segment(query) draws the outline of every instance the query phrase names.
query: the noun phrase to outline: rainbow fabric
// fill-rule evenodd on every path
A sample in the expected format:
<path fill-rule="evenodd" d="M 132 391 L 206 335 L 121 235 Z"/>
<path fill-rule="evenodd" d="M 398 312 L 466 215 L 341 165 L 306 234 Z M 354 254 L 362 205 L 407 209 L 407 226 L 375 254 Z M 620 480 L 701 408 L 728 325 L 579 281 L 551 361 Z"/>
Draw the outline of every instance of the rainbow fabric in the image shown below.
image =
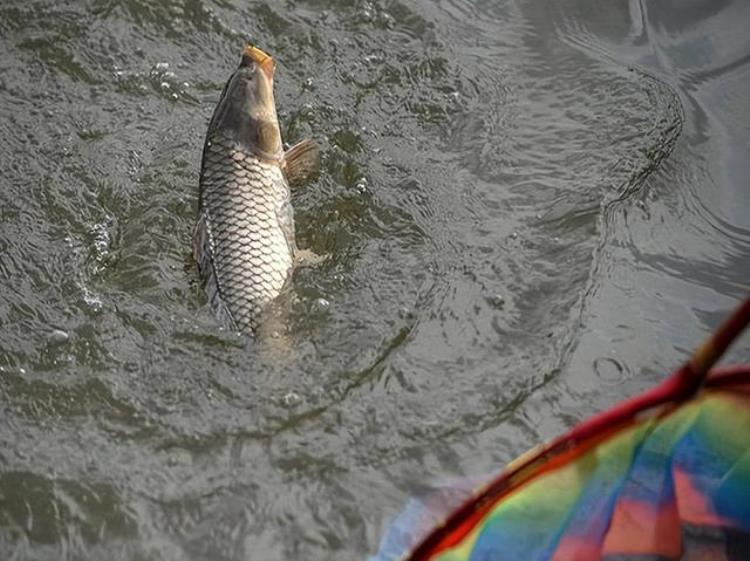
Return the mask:
<path fill-rule="evenodd" d="M 445 561 L 750 561 L 750 366 L 713 371 L 703 388 L 689 400 L 664 400 L 656 406 L 647 400 L 630 400 L 628 415 L 588 421 L 542 449 L 516 461 L 500 476 L 478 490 L 427 534 L 424 521 L 435 522 L 434 505 L 422 503 L 396 519 L 374 560 Z"/>

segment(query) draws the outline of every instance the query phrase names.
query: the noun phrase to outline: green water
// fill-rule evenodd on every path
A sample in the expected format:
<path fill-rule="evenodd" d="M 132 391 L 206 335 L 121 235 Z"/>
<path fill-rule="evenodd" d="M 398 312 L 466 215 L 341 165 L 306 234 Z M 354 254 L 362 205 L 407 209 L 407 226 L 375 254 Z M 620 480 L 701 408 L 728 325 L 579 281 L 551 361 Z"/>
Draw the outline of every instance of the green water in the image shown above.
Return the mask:
<path fill-rule="evenodd" d="M 104 0 L 4 2 L 0 7 L 0 551 L 3 559 L 212 560 L 356 560 L 374 552 L 384 527 L 410 495 L 446 478 L 489 472 L 581 419 L 663 379 L 747 292 L 750 272 L 750 42 L 746 30 L 750 5 L 741 0 L 681 2 L 571 1 L 562 6 L 540 0 L 426 1 L 295 0 L 287 2 Z M 221 330 L 210 312 L 189 256 L 203 136 L 213 108 L 248 39 L 277 59 L 276 96 L 284 138 L 290 144 L 312 135 L 323 147 L 323 173 L 294 196 L 298 244 L 329 258 L 297 272 L 275 307 L 281 334 L 267 345 Z M 748 337 L 733 350 L 734 360 L 750 360 Z"/>

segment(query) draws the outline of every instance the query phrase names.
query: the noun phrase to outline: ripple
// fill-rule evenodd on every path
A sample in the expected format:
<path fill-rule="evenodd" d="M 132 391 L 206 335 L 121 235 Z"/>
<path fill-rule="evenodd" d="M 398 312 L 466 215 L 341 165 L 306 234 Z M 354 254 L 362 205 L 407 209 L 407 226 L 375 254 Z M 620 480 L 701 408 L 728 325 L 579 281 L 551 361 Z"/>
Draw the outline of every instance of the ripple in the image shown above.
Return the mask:
<path fill-rule="evenodd" d="M 609 383 L 613 383 L 618 381 L 628 374 L 627 368 L 621 363 L 615 359 L 610 357 L 600 357 L 594 361 L 593 366 L 596 373 L 602 380 Z"/>

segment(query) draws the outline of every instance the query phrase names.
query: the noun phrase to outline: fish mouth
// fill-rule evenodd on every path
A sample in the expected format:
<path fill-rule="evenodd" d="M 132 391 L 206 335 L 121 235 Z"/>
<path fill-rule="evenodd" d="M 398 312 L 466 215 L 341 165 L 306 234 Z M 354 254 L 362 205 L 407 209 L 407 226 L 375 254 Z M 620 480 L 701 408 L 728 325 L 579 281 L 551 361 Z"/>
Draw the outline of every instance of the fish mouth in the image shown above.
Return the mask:
<path fill-rule="evenodd" d="M 268 79 L 272 80 L 275 68 L 275 62 L 271 56 L 262 50 L 252 45 L 247 45 L 244 50 L 243 54 L 256 63 L 261 68 Z"/>

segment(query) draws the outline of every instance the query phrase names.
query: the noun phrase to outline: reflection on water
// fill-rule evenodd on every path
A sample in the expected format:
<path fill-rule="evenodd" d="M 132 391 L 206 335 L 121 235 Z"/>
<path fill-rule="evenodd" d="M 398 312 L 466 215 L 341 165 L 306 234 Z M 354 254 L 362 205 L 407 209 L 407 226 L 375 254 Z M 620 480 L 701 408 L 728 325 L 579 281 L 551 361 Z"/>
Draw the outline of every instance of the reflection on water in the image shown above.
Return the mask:
<path fill-rule="evenodd" d="M 519 452 L 664 376 L 746 291 L 750 252 L 747 146 L 750 140 L 746 2 L 651 3 L 618 1 L 605 11 L 589 0 L 552 8 L 545 2 L 299 0 L 295 2 L 85 0 L 64 4 L 41 0 L 0 6 L 0 159 L 3 165 L 0 214 L 0 551 L 20 559 L 362 559 L 375 549 L 384 525 L 410 495 L 431 480 L 494 470 Z M 299 271 L 272 311 L 287 319 L 281 335 L 290 348 L 281 361 L 267 346 L 217 329 L 188 256 L 202 140 L 210 113 L 246 39 L 254 40 L 278 58 L 277 97 L 285 140 L 318 137 L 325 148 L 322 178 L 294 196 L 299 244 L 329 258 Z M 733 354 L 750 360 L 748 339 Z"/>

